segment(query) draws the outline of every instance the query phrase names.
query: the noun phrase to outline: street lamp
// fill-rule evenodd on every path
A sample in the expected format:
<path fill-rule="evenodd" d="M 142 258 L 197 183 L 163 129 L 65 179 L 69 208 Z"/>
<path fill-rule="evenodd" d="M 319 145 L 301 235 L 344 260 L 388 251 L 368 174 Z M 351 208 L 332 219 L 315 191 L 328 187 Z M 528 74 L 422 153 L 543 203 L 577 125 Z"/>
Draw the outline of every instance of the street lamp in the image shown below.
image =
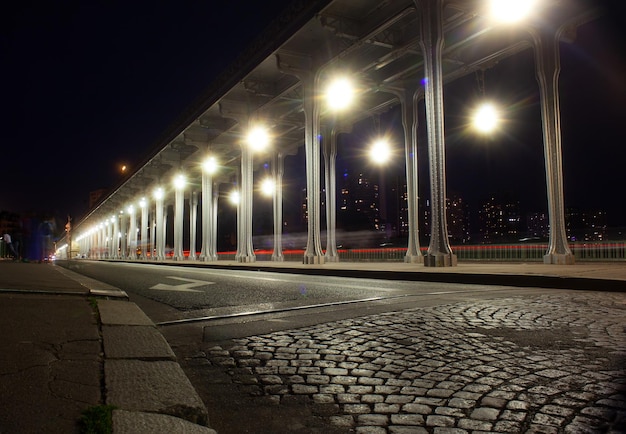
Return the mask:
<path fill-rule="evenodd" d="M 391 156 L 391 149 L 388 140 L 385 138 L 380 138 L 373 143 L 369 151 L 370 158 L 374 163 L 382 165 L 386 163 L 390 160 Z"/>
<path fill-rule="evenodd" d="M 537 0 L 491 0 L 489 4 L 490 14 L 497 22 L 512 24 L 524 20 L 534 9 Z"/>
<path fill-rule="evenodd" d="M 482 134 L 488 134 L 492 132 L 497 128 L 500 121 L 500 116 L 498 110 L 494 104 L 486 102 L 476 108 L 472 117 L 472 127 L 478 132 Z"/>
<path fill-rule="evenodd" d="M 204 172 L 210 175 L 214 174 L 217 170 L 218 167 L 216 158 L 212 156 L 207 158 L 206 158 L 202 164 L 202 169 L 203 167 Z"/>
<path fill-rule="evenodd" d="M 261 191 L 263 195 L 270 197 L 272 196 L 275 190 L 276 186 L 275 181 L 271 178 L 265 178 L 261 183 Z"/>
<path fill-rule="evenodd" d="M 229 201 L 234 205 L 238 205 L 240 201 L 240 194 L 238 190 L 233 190 L 229 195 Z"/>
<path fill-rule="evenodd" d="M 352 83 L 347 77 L 338 77 L 332 80 L 326 90 L 325 96 L 328 105 L 332 110 L 339 111 L 343 110 L 350 106 L 354 99 L 354 88 Z"/>
<path fill-rule="evenodd" d="M 270 138 L 268 130 L 263 126 L 255 126 L 249 131 L 246 139 L 247 143 L 253 151 L 261 151 L 267 148 L 270 142 Z"/>
<path fill-rule="evenodd" d="M 186 179 L 184 175 L 182 174 L 178 174 L 173 180 L 173 182 L 175 189 L 180 190 L 184 188 L 186 184 Z"/>
<path fill-rule="evenodd" d="M 164 192 L 162 188 L 160 187 L 159 187 L 155 189 L 153 194 L 155 199 L 158 200 L 163 199 L 164 195 Z"/>

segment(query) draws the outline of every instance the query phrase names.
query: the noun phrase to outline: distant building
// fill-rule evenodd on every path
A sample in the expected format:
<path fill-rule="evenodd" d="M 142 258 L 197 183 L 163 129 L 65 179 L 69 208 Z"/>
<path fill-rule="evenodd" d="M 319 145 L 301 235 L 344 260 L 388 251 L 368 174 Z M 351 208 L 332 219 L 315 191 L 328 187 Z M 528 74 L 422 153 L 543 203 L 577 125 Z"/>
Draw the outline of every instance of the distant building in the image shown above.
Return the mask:
<path fill-rule="evenodd" d="M 384 230 L 383 222 L 381 218 L 380 208 L 380 196 L 379 185 L 370 181 L 363 172 L 359 172 L 355 175 L 350 174 L 346 169 L 343 176 L 343 183 L 339 200 L 339 209 L 337 214 L 338 222 L 338 226 L 350 230 L 368 229 L 378 231 Z"/>
<path fill-rule="evenodd" d="M 479 232 L 481 236 L 481 242 L 488 243 L 517 242 L 520 239 L 521 225 L 521 220 L 518 201 L 503 201 L 492 195 L 481 207 L 479 211 Z"/>
<path fill-rule="evenodd" d="M 565 217 L 567 238 L 571 241 L 602 241 L 607 239 L 607 215 L 605 211 L 598 210 L 594 211 L 581 211 L 574 209 L 567 209 Z"/>
<path fill-rule="evenodd" d="M 108 189 L 99 189 L 97 190 L 91 191 L 89 194 L 89 209 L 93 209 L 95 205 L 97 205 L 106 193 Z"/>
<path fill-rule="evenodd" d="M 470 242 L 469 217 L 469 211 L 466 203 L 458 194 L 452 194 L 446 200 L 447 225 L 450 242 L 454 244 L 465 244 Z"/>
<path fill-rule="evenodd" d="M 549 220 L 547 212 L 533 212 L 527 214 L 526 221 L 527 231 L 526 236 L 527 240 L 532 240 L 534 239 L 538 241 L 540 240 L 544 241 L 548 239 L 549 233 Z"/>
<path fill-rule="evenodd" d="M 468 244 L 471 240 L 470 229 L 469 208 L 463 198 L 456 194 L 451 194 L 449 198 L 446 198 L 446 220 L 449 240 L 451 244 Z M 421 202 L 421 209 L 419 226 L 421 235 L 428 243 L 430 239 L 431 223 L 431 215 L 430 200 L 426 199 Z"/>

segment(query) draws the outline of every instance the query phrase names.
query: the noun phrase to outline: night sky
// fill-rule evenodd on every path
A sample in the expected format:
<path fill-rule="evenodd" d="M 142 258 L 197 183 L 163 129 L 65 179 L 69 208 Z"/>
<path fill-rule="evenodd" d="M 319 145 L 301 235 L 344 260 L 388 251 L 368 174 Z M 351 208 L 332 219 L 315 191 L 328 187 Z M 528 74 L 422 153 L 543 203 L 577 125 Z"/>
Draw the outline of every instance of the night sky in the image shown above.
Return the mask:
<path fill-rule="evenodd" d="M 58 216 L 80 216 L 87 208 L 89 191 L 114 185 L 120 178 L 120 164 L 135 165 L 146 158 L 160 134 L 277 14 L 288 1 L 254 2 L 235 0 L 228 2 L 167 2 L 75 1 L 65 2 L 18 2 L 0 15 L 0 49 L 2 53 L 2 181 L 0 189 L 0 210 L 52 212 Z M 581 28 L 575 44 L 562 44 L 561 103 L 566 205 L 583 209 L 605 209 L 613 226 L 626 226 L 626 129 L 626 50 L 621 40 L 621 21 L 614 11 L 605 18 Z M 493 192 L 502 191 L 519 198 L 523 210 L 540 211 L 547 208 L 538 92 L 531 51 L 506 60 L 485 74 L 485 95 L 505 101 L 507 120 L 504 130 L 490 139 L 476 137 L 465 129 L 467 102 L 479 96 L 474 74 L 445 86 L 448 189 L 475 203 Z M 428 195 L 425 131 L 422 127 L 420 176 L 421 196 Z M 354 138 L 344 152 L 357 155 L 358 140 Z M 386 118 L 394 125 L 393 112 Z"/>

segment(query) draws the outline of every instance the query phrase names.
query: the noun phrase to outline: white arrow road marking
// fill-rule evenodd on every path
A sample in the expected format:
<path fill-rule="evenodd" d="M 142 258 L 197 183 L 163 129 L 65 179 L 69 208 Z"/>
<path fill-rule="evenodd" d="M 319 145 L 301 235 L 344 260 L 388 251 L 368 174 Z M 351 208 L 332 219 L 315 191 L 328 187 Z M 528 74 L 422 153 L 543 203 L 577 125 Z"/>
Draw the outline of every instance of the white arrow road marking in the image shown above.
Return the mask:
<path fill-rule="evenodd" d="M 178 285 L 172 285 L 160 283 L 150 288 L 150 289 L 163 290 L 175 291 L 184 292 L 202 292 L 202 291 L 190 289 L 197 286 L 201 286 L 215 284 L 215 282 L 204 281 L 200 280 L 185 278 L 174 276 L 166 276 L 167 278 L 179 280 L 188 282 L 190 283 L 186 283 Z"/>

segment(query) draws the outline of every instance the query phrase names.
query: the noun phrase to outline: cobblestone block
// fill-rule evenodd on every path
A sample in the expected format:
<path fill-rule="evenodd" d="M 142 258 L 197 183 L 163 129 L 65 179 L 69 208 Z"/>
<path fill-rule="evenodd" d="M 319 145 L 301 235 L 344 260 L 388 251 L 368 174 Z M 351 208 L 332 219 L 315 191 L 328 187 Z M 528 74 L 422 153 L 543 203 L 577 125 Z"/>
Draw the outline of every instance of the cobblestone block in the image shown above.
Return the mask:
<path fill-rule="evenodd" d="M 314 403 L 321 404 L 330 404 L 335 403 L 335 399 L 334 395 L 330 394 L 314 394 L 312 397 Z"/>
<path fill-rule="evenodd" d="M 491 431 L 493 426 L 492 422 L 487 422 L 482 420 L 478 420 L 463 418 L 459 420 L 457 427 L 472 431 Z"/>
<path fill-rule="evenodd" d="M 552 426 L 548 426 L 535 424 L 531 424 L 525 432 L 527 434 L 558 434 L 559 430 L 557 427 Z"/>
<path fill-rule="evenodd" d="M 364 426 L 387 426 L 389 422 L 389 416 L 380 414 L 362 414 L 357 416 L 357 424 Z"/>
<path fill-rule="evenodd" d="M 345 376 L 349 373 L 348 369 L 343 368 L 339 368 L 332 367 L 328 368 L 324 368 L 323 372 L 324 372 L 325 375 L 329 375 L 340 376 L 338 375 Z"/>
<path fill-rule="evenodd" d="M 391 414 L 391 424 L 396 425 L 406 425 L 421 426 L 425 425 L 425 420 L 423 415 L 417 414 Z"/>
<path fill-rule="evenodd" d="M 502 398 L 497 398 L 489 396 L 484 398 L 481 401 L 481 405 L 486 407 L 490 407 L 500 409 L 504 409 L 507 404 L 507 400 Z"/>
<path fill-rule="evenodd" d="M 309 366 L 301 366 L 297 368 L 297 373 L 300 375 L 317 375 L 321 374 L 321 370 L 319 367 Z"/>
<path fill-rule="evenodd" d="M 376 386 L 385 384 L 384 383 L 384 379 L 380 378 L 360 377 L 358 377 L 358 384 Z"/>
<path fill-rule="evenodd" d="M 402 406 L 402 411 L 406 413 L 409 413 L 427 415 L 433 413 L 433 408 L 430 406 L 424 404 L 414 403 L 410 403 Z"/>
<path fill-rule="evenodd" d="M 554 405 L 544 405 L 540 410 L 540 412 L 545 414 L 563 417 L 568 417 L 574 414 L 574 410 L 570 408 Z"/>
<path fill-rule="evenodd" d="M 348 393 L 363 394 L 367 394 L 372 392 L 373 390 L 373 386 L 357 385 L 350 385 L 348 388 Z"/>
<path fill-rule="evenodd" d="M 362 403 L 360 404 L 345 404 L 343 408 L 344 408 L 344 412 L 348 414 L 366 414 L 370 413 L 370 406 L 367 404 Z"/>
<path fill-rule="evenodd" d="M 413 401 L 414 397 L 410 395 L 388 395 L 386 399 L 385 400 L 386 403 L 393 404 L 403 404 L 410 403 Z"/>
<path fill-rule="evenodd" d="M 359 426 L 358 428 L 357 426 L 355 433 L 358 434 L 386 434 L 387 432 L 386 428 L 377 426 Z"/>
<path fill-rule="evenodd" d="M 531 421 L 535 424 L 553 426 L 561 426 L 565 420 L 565 418 L 553 416 L 541 413 L 536 413 Z"/>
<path fill-rule="evenodd" d="M 500 412 L 500 410 L 493 408 L 485 407 L 481 407 L 473 410 L 471 414 L 471 418 L 478 420 L 489 421 L 496 420 Z"/>
<path fill-rule="evenodd" d="M 331 425 L 338 427 L 342 427 L 349 428 L 353 427 L 355 424 L 354 417 L 350 415 L 338 415 L 336 416 L 331 416 L 329 419 Z"/>
<path fill-rule="evenodd" d="M 374 412 L 377 413 L 386 413 L 384 414 L 398 413 L 400 410 L 400 405 L 398 404 L 376 403 L 374 405 Z"/>
<path fill-rule="evenodd" d="M 442 398 L 446 398 L 451 396 L 454 394 L 454 390 L 446 389 L 431 389 L 427 391 L 427 396 L 430 396 Z"/>
<path fill-rule="evenodd" d="M 493 430 L 497 432 L 510 433 L 518 433 L 522 432 L 521 423 L 513 421 L 504 421 L 500 420 L 502 421 L 497 421 L 493 427 Z"/>
<path fill-rule="evenodd" d="M 357 377 L 351 376 L 333 376 L 335 377 L 331 377 L 331 383 L 335 384 L 348 385 L 352 385 L 357 383 Z"/>
<path fill-rule="evenodd" d="M 331 377 L 327 375 L 307 375 L 306 378 L 306 382 L 310 384 L 317 385 L 328 384 L 330 383 L 330 379 Z"/>
<path fill-rule="evenodd" d="M 298 394 L 316 394 L 319 392 L 319 388 L 316 386 L 301 384 L 294 384 L 293 386 L 292 384 L 292 389 L 293 393 Z"/>
<path fill-rule="evenodd" d="M 426 426 L 452 427 L 456 426 L 455 425 L 455 419 L 452 417 L 446 416 L 432 415 L 428 415 L 426 421 Z"/>
<path fill-rule="evenodd" d="M 260 380 L 262 384 L 283 384 L 282 378 L 280 376 L 272 375 L 264 375 L 260 377 Z"/>
<path fill-rule="evenodd" d="M 334 394 L 343 393 L 346 391 L 345 386 L 336 384 L 332 384 L 328 385 L 320 385 L 320 393 Z"/>
<path fill-rule="evenodd" d="M 428 432 L 425 428 L 413 426 L 391 426 L 389 427 L 388 428 L 389 434 L 427 434 Z"/>
<path fill-rule="evenodd" d="M 361 395 L 357 394 L 347 393 L 341 393 L 337 394 L 337 400 L 340 404 L 344 404 L 348 403 L 353 404 L 362 402 L 361 401 Z"/>
<path fill-rule="evenodd" d="M 465 417 L 466 413 L 461 409 L 457 408 L 445 407 L 436 407 L 434 413 L 438 415 L 441 415 L 457 417 Z"/>
<path fill-rule="evenodd" d="M 361 402 L 370 404 L 384 402 L 385 400 L 385 396 L 381 395 L 371 394 L 366 394 L 361 396 Z"/>

